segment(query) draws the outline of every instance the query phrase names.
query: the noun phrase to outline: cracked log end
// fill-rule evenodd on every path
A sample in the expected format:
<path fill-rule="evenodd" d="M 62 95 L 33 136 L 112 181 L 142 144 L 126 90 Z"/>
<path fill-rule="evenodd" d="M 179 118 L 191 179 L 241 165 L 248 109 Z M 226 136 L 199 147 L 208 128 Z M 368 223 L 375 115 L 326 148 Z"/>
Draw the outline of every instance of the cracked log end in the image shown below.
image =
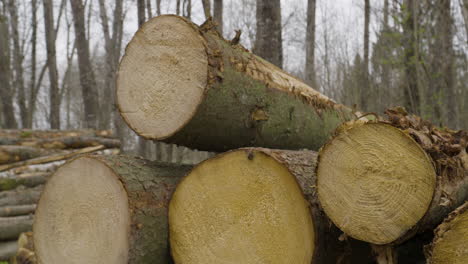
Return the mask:
<path fill-rule="evenodd" d="M 338 130 L 338 134 L 320 150 L 317 172 L 318 181 L 317 186 L 319 200 L 329 218 L 342 230 L 351 237 L 364 241 L 379 245 L 391 243 L 403 236 L 417 224 L 425 215 L 431 203 L 436 186 L 436 174 L 430 158 L 412 138 L 399 129 L 387 124 L 354 122 L 346 124 Z"/>
<path fill-rule="evenodd" d="M 311 263 L 315 246 L 315 233 L 309 207 L 295 178 L 286 166 L 262 151 L 242 149 L 225 153 L 201 163 L 188 174 L 177 187 L 169 206 L 169 222 L 171 250 L 175 263 L 184 263 L 288 263 L 307 264 Z"/>
<path fill-rule="evenodd" d="M 105 164 L 95 159 L 87 158 L 78 158 L 62 167 L 52 176 L 43 192 L 36 211 L 34 227 L 34 242 L 39 262 L 51 264 L 60 263 L 70 263 L 70 260 L 77 260 L 81 263 L 127 263 L 129 246 L 129 237 L 130 220 L 129 205 L 126 191 L 116 174 Z"/>
<path fill-rule="evenodd" d="M 186 21 L 175 16 L 160 16 L 145 23 L 138 31 L 128 45 L 125 51 L 125 55 L 121 61 L 117 79 L 117 101 L 121 114 L 129 126 L 138 134 L 148 139 L 166 139 L 182 128 L 194 115 L 198 106 L 202 101 L 208 78 L 208 58 L 205 48 L 204 40 L 197 29 Z"/>

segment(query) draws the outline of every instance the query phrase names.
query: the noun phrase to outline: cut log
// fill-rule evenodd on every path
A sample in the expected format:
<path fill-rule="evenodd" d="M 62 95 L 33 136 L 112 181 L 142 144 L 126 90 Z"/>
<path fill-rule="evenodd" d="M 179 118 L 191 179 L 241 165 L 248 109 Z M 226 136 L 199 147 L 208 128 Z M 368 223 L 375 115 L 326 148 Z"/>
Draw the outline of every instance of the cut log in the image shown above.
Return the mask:
<path fill-rule="evenodd" d="M 33 219 L 33 215 L 25 215 L 27 216 L 4 217 L 0 217 L 0 240 L 6 240 L 17 239 L 20 234 L 24 232 L 27 232 L 32 230 Z"/>
<path fill-rule="evenodd" d="M 149 20 L 138 31 L 128 45 L 121 61 L 117 79 L 117 99 L 119 110 L 126 123 L 138 134 L 147 139 L 161 140 L 195 149 L 219 152 L 240 147 L 257 146 L 284 149 L 318 149 L 328 138 L 331 132 L 344 120 L 353 119 L 355 115 L 351 109 L 337 103 L 270 63 L 256 56 L 238 44 L 234 44 L 222 38 L 209 21 L 199 27 L 184 18 L 172 15 L 164 15 Z"/>
<path fill-rule="evenodd" d="M 33 188 L 26 188 L 28 189 L 19 188 L 15 190 L 0 192 L 0 207 L 6 206 L 23 205 L 32 204 L 36 204 L 39 199 L 41 193 L 44 185 L 40 185 Z"/>
<path fill-rule="evenodd" d="M 174 166 L 166 164 L 155 164 L 141 159 L 122 156 L 87 156 L 74 159 L 61 167 L 48 181 L 37 207 L 33 229 L 35 252 L 40 263 L 54 264 L 59 263 L 70 263 L 70 259 L 77 260 L 81 263 L 162 263 L 169 263 L 170 257 L 168 246 L 167 205 L 177 182 L 191 168 L 184 166 Z"/>
<path fill-rule="evenodd" d="M 400 109 L 387 110 L 390 121 L 363 122 L 359 121 L 347 123 L 338 129 L 336 135 L 320 151 L 317 172 L 318 182 L 317 187 L 319 200 L 327 215 L 338 227 L 351 237 L 378 245 L 391 244 L 398 244 L 418 232 L 434 228 L 452 210 L 468 199 L 468 157 L 466 153 L 468 134 L 463 131 L 440 130 L 416 116 L 410 116 Z"/>
<path fill-rule="evenodd" d="M 198 165 L 179 183 L 169 205 L 169 221 L 171 252 L 175 263 L 207 264 L 214 263 L 330 263 L 345 263 L 343 259 L 345 242 L 340 242 L 338 237 L 341 233 L 327 220 L 319 209 L 315 193 L 315 173 L 316 153 L 309 151 L 285 151 L 256 148 L 250 148 L 231 151 L 207 160 Z"/>
<path fill-rule="evenodd" d="M 12 190 L 21 185 L 28 187 L 34 187 L 45 183 L 50 175 L 50 173 L 44 172 L 39 172 L 37 173 L 33 173 L 23 174 L 18 176 L 14 178 L 10 177 L 6 178 L 0 178 L 0 191 Z"/>
<path fill-rule="evenodd" d="M 6 261 L 8 260 L 15 255 L 18 249 L 17 243 L 15 239 L 14 241 L 9 241 L 3 242 L 5 241 L 0 241 L 0 261 Z"/>
<path fill-rule="evenodd" d="M 0 217 L 4 217 L 15 216 L 24 215 L 33 214 L 36 208 L 36 204 L 31 204 L 29 205 L 24 205 L 6 206 L 0 207 Z"/>
<path fill-rule="evenodd" d="M 23 139 L 21 140 L 35 139 L 46 139 L 68 137 L 78 137 L 82 136 L 101 137 L 113 137 L 111 130 L 92 130 L 88 129 L 76 130 L 42 130 L 20 129 L 0 129 L 0 145 L 9 145 L 4 143 L 9 139 L 12 140 Z"/>
<path fill-rule="evenodd" d="M 98 146 L 89 147 L 65 153 L 58 154 L 26 160 L 4 165 L 0 165 L 0 171 L 2 171 L 18 167 L 29 165 L 41 164 L 55 161 L 68 159 L 78 155 L 88 153 L 95 152 L 101 150 L 105 148 L 106 147 L 102 145 L 98 145 Z"/>
<path fill-rule="evenodd" d="M 0 164 L 3 164 L 15 162 L 23 160 L 35 158 L 41 156 L 46 155 L 49 153 L 48 152 L 39 148 L 25 146 L 7 145 L 0 145 Z"/>
<path fill-rule="evenodd" d="M 439 225 L 435 231 L 435 236 L 431 246 L 429 246 L 428 255 L 428 264 L 440 264 L 444 263 L 459 264 L 467 263 L 468 257 L 468 202 L 466 202 L 447 217 L 442 224 Z"/>
<path fill-rule="evenodd" d="M 20 145 L 24 147 L 36 148 L 51 149 L 72 149 L 90 147 L 94 146 L 103 145 L 107 148 L 120 148 L 120 141 L 117 139 L 97 137 L 85 136 L 81 136 L 79 137 L 67 137 L 44 139 L 29 139 L 31 138 L 23 139 L 20 138 L 16 139 L 9 139 L 8 143 L 11 144 Z"/>

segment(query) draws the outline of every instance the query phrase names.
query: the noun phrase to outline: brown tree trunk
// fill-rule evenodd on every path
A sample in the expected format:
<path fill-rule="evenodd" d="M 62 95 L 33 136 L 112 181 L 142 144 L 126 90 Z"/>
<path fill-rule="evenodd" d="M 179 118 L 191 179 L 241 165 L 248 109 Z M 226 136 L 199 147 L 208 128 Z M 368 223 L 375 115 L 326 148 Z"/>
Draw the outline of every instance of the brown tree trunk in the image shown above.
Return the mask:
<path fill-rule="evenodd" d="M 77 45 L 78 64 L 80 73 L 80 82 L 82 90 L 84 109 L 85 115 L 84 113 L 85 123 L 87 128 L 96 128 L 99 108 L 98 94 L 96 82 L 89 52 L 89 44 L 85 33 L 84 8 L 81 0 L 70 0 L 74 21 L 76 43 Z"/>
<path fill-rule="evenodd" d="M 282 36 L 281 9 L 280 0 L 257 0 L 256 17 L 257 21 L 256 38 L 253 50 L 253 53 L 265 59 L 280 68 L 283 66 Z"/>
<path fill-rule="evenodd" d="M 0 89 L 0 98 L 2 102 L 2 113 L 4 122 L 3 126 L 7 128 L 17 128 L 17 124 L 14 113 L 13 101 L 14 93 L 11 84 L 10 76 L 11 76 L 10 52 L 9 37 L 10 37 L 8 21 L 6 16 L 0 15 L 0 82 L 2 85 L 2 89 Z"/>
<path fill-rule="evenodd" d="M 370 93 L 369 88 L 370 90 L 369 69 L 369 37 L 370 15 L 370 0 L 364 0 L 365 4 L 364 11 L 364 44 L 363 67 L 363 79 L 364 87 L 361 87 L 360 92 L 360 109 L 367 112 L 368 105 L 368 101 Z"/>
<path fill-rule="evenodd" d="M 161 15 L 161 0 L 156 0 L 156 12 L 158 16 Z"/>
<path fill-rule="evenodd" d="M 21 123 L 23 127 L 27 126 L 27 113 L 28 111 L 26 107 L 25 94 L 24 80 L 23 71 L 23 61 L 24 55 L 22 49 L 21 51 L 18 26 L 17 1 L 10 0 L 9 4 L 10 22 L 12 31 L 11 34 L 13 42 L 13 54 L 14 78 L 14 84 L 16 89 L 18 93 L 18 103 L 20 111 Z"/>
<path fill-rule="evenodd" d="M 217 25 L 216 26 L 217 31 L 219 32 L 222 37 L 223 33 L 223 0 L 214 0 L 213 13 L 213 18 L 214 20 Z"/>
<path fill-rule="evenodd" d="M 305 76 L 305 80 L 307 84 L 315 89 L 318 89 L 316 81 L 315 64 L 314 62 L 315 58 L 315 26 L 316 4 L 316 0 L 309 0 L 307 10 L 307 20 L 306 43 L 306 55 Z"/>
<path fill-rule="evenodd" d="M 168 239 L 167 206 L 172 193 L 180 179 L 192 168 L 188 166 L 172 166 L 160 163 L 152 163 L 146 160 L 122 156 L 83 156 L 64 165 L 52 176 L 44 190 L 36 211 L 34 226 L 34 245 L 37 257 L 47 264 L 66 263 L 66 253 L 71 247 L 83 263 L 158 263 L 165 264 L 170 262 Z M 86 227 L 83 234 L 77 233 L 76 226 Z M 67 221 L 63 222 L 62 217 L 66 217 Z M 101 253 L 105 250 L 106 254 Z"/>
<path fill-rule="evenodd" d="M 203 9 L 204 11 L 205 19 L 209 19 L 207 18 L 211 17 L 211 1 L 209 0 L 202 0 Z"/>
<path fill-rule="evenodd" d="M 58 76 L 56 60 L 55 36 L 54 25 L 54 21 L 52 0 L 43 0 L 44 16 L 44 20 L 46 40 L 47 54 L 47 62 L 49 75 L 50 91 L 49 89 L 50 110 L 49 108 L 50 113 L 49 117 L 50 121 L 50 127 L 53 129 L 60 129 L 60 97 L 58 83 Z"/>
<path fill-rule="evenodd" d="M 199 150 L 220 151 L 247 146 L 259 146 L 277 148 L 298 149 L 302 148 L 317 149 L 327 140 L 331 132 L 344 120 L 355 118 L 351 109 L 336 103 L 282 70 L 249 52 L 239 45 L 226 42 L 214 29 L 214 25 L 209 23 L 200 28 L 180 17 L 168 15 L 155 18 L 146 23 L 129 44 L 120 66 L 117 82 L 117 98 L 120 112 L 129 126 L 138 134 L 148 139 L 161 140 Z M 155 43 L 165 43 L 164 46 L 179 50 L 176 54 L 166 57 L 164 50 L 159 50 L 160 45 Z M 180 39 L 170 37 L 166 34 L 160 34 L 166 30 L 176 32 Z M 145 43 L 143 48 L 141 38 L 151 37 L 154 41 Z M 141 52 L 142 48 L 154 50 L 151 54 Z M 187 43 L 191 49 L 182 48 L 179 43 Z M 148 64 L 135 63 L 143 60 L 143 56 Z M 142 74 L 149 77 L 144 79 L 136 77 Z M 154 60 L 147 60 L 148 56 L 153 56 Z M 159 34 L 144 34 L 153 31 Z"/>
<path fill-rule="evenodd" d="M 36 60 L 37 36 L 37 0 L 31 0 L 32 17 L 31 24 L 32 29 L 31 40 L 31 72 L 29 88 L 30 92 L 29 96 L 30 95 L 28 103 L 27 122 L 27 126 L 23 128 L 32 128 L 34 112 L 35 112 L 37 95 L 36 90 L 36 67 L 37 69 Z"/>

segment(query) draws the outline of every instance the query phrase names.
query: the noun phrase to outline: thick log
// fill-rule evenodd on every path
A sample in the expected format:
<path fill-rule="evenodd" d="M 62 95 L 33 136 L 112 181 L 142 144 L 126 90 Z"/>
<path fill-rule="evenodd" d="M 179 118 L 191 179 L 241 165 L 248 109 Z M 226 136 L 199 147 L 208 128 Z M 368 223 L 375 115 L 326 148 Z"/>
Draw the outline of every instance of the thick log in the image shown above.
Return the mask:
<path fill-rule="evenodd" d="M 319 207 L 315 192 L 315 175 L 316 153 L 309 151 L 286 151 L 257 148 L 235 150 L 218 155 L 199 164 L 179 183 L 169 205 L 169 218 L 171 253 L 176 263 L 298 263 L 345 263 L 347 242 L 340 242 L 338 237 L 342 233 L 327 220 Z"/>
<path fill-rule="evenodd" d="M 468 257 L 468 202 L 466 202 L 454 211 L 438 226 L 434 232 L 435 236 L 432 244 L 428 246 L 427 254 L 428 264 L 436 264 L 443 263 L 460 264 L 467 263 Z"/>
<path fill-rule="evenodd" d="M 320 202 L 328 216 L 340 229 L 353 238 L 380 245 L 401 243 L 416 233 L 434 228 L 451 211 L 468 199 L 468 156 L 466 152 L 468 137 L 467 131 L 452 131 L 448 129 L 441 130 L 415 116 L 409 115 L 402 109 L 397 108 L 386 111 L 389 117 L 387 121 L 379 121 L 367 122 L 359 121 L 347 123 L 338 129 L 334 138 L 327 143 L 320 151 L 317 172 L 318 182 L 317 186 Z"/>
<path fill-rule="evenodd" d="M 38 201 L 44 185 L 40 185 L 32 188 L 22 189 L 24 188 L 19 188 L 15 190 L 0 192 L 0 207 L 8 206 L 21 205 L 36 204 Z"/>
<path fill-rule="evenodd" d="M 102 145 L 98 145 L 98 146 L 87 147 L 82 149 L 75 150 L 70 152 L 55 154 L 48 156 L 36 158 L 4 165 L 0 165 L 0 171 L 3 171 L 18 167 L 30 165 L 33 165 L 47 163 L 55 161 L 64 160 L 69 159 L 78 155 L 95 152 L 101 150 L 105 148 L 106 147 Z"/>
<path fill-rule="evenodd" d="M 184 18 L 172 15 L 164 15 L 149 20 L 138 31 L 128 45 L 120 65 L 117 81 L 117 99 L 119 110 L 126 123 L 138 134 L 148 139 L 161 140 L 195 149 L 213 151 L 223 151 L 240 147 L 257 146 L 284 149 L 318 149 L 328 138 L 331 132 L 344 120 L 354 119 L 354 114 L 352 110 L 335 102 L 272 64 L 256 56 L 238 44 L 227 41 L 214 30 L 215 26 L 209 21 L 199 27 Z"/>
<path fill-rule="evenodd" d="M 29 173 L 21 174 L 15 177 L 0 178 L 0 191 L 2 191 L 11 190 L 16 188 L 21 185 L 28 187 L 34 187 L 45 183 L 50 175 L 50 173 L 44 172 L 40 172 L 36 173 Z"/>
<path fill-rule="evenodd" d="M 33 228 L 35 252 L 40 263 L 54 264 L 59 263 L 68 263 L 70 259 L 79 259 L 81 263 L 170 263 L 170 257 L 168 243 L 167 208 L 171 194 L 179 180 L 190 168 L 186 166 L 176 166 L 152 163 L 142 159 L 123 156 L 94 156 L 79 157 L 65 164 L 49 179 L 38 204 Z"/>
<path fill-rule="evenodd" d="M 31 204 L 29 205 L 20 205 L 8 206 L 4 206 L 0 207 L 0 217 L 6 217 L 24 215 L 33 214 L 36 208 L 36 204 Z"/>
<path fill-rule="evenodd" d="M 49 153 L 48 152 L 39 148 L 25 146 L 7 145 L 0 145 L 0 164 L 3 164 L 15 162 L 23 160 L 35 158 L 41 156 L 46 155 Z"/>
<path fill-rule="evenodd" d="M 17 239 L 20 234 L 24 232 L 27 232 L 32 230 L 33 219 L 33 215 L 28 215 L 24 216 L 4 217 L 0 217 L 0 240 L 6 240 Z"/>
<path fill-rule="evenodd" d="M 18 249 L 17 241 L 15 240 L 13 241 L 0 241 L 0 261 L 7 261 L 16 254 L 16 253 Z"/>

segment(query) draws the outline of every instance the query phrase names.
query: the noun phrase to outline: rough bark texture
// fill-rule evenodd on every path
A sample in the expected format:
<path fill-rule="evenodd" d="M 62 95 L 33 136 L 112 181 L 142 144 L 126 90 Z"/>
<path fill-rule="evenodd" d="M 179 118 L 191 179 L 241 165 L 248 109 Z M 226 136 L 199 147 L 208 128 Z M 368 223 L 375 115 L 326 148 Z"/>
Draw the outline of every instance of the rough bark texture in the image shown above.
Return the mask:
<path fill-rule="evenodd" d="M 208 57 L 208 81 L 204 96 L 191 120 L 173 135 L 169 135 L 166 142 L 184 146 L 194 149 L 214 151 L 223 151 L 240 147 L 253 146 L 269 147 L 280 149 L 298 149 L 302 148 L 317 149 L 326 141 L 333 130 L 344 121 L 355 117 L 351 109 L 337 103 L 309 87 L 297 79 L 271 64 L 249 52 L 239 45 L 233 45 L 221 37 L 214 29 L 214 25 L 208 22 L 199 28 L 192 23 L 179 17 L 171 16 L 161 16 L 146 23 L 143 27 L 152 23 L 157 19 L 180 20 L 176 23 L 184 23 L 202 37 L 205 44 Z M 117 92 L 119 103 L 119 109 L 127 123 L 137 133 L 142 134 L 136 127 L 140 124 L 131 124 L 122 108 L 122 101 L 127 100 L 119 95 L 121 73 L 117 82 Z M 159 139 L 151 135 L 145 134 L 147 138 Z M 138 32 L 132 41 L 140 37 Z M 122 60 L 121 68 L 126 59 L 125 55 Z"/>
<path fill-rule="evenodd" d="M 86 125 L 87 128 L 96 128 L 99 108 L 97 85 L 89 53 L 89 44 L 85 32 L 84 6 L 81 0 L 70 0 L 73 16 L 76 40 L 77 53 L 78 57 L 78 63 L 80 75 L 80 83 L 82 88 L 82 92 L 84 105 L 84 113 Z"/>
<path fill-rule="evenodd" d="M 315 55 L 315 28 L 316 6 L 316 0 L 309 0 L 307 8 L 307 21 L 306 44 L 306 55 L 305 76 L 305 80 L 308 85 L 317 89 L 315 69 L 315 63 L 314 65 Z"/>
<path fill-rule="evenodd" d="M 153 163 L 143 159 L 124 156 L 110 156 L 92 155 L 81 157 L 69 162 L 68 164 L 72 163 L 78 159 L 94 159 L 105 164 L 112 171 L 122 184 L 127 193 L 130 212 L 130 224 L 128 263 L 170 263 L 170 259 L 168 240 L 167 217 L 167 206 L 172 193 L 181 177 L 184 176 L 191 167 L 187 166 L 174 166 L 169 164 L 159 163 Z M 36 251 L 39 242 L 35 236 Z M 35 251 L 39 258 L 41 258 L 41 252 Z M 36 216 L 39 217 L 39 212 L 36 212 Z M 45 209 L 48 205 L 42 205 Z M 39 203 L 39 211 L 41 206 Z"/>
<path fill-rule="evenodd" d="M 217 24 L 216 28 L 218 32 L 219 32 L 222 37 L 223 33 L 223 0 L 214 0 L 213 14 L 213 18 L 216 24 Z"/>
<path fill-rule="evenodd" d="M 17 128 L 17 123 L 14 114 L 13 100 L 14 94 L 11 84 L 10 57 L 9 36 L 9 30 L 8 21 L 6 16 L 0 15 L 0 81 L 2 84 L 2 89 L 0 89 L 0 96 L 2 103 L 3 126 L 7 128 Z"/>
<path fill-rule="evenodd" d="M 360 92 L 360 109 L 366 111 L 368 106 L 367 101 L 370 93 L 369 88 L 370 90 L 369 69 L 369 37 L 370 15 L 370 0 L 364 0 L 364 42 L 364 53 L 363 57 L 364 61 L 363 65 L 364 83 L 364 87 L 361 87 Z"/>
<path fill-rule="evenodd" d="M 0 217 L 0 240 L 16 239 L 20 234 L 24 232 L 31 231 L 33 222 L 33 215 L 25 215 L 27 216 L 4 217 Z"/>
<path fill-rule="evenodd" d="M 282 68 L 283 61 L 282 40 L 281 7 L 280 0 L 257 0 L 256 15 L 257 25 L 256 32 L 256 38 L 253 50 L 255 54 L 265 59 L 280 68 Z"/>
<path fill-rule="evenodd" d="M 21 145 L 16 147 L 20 147 L 41 148 L 46 149 L 73 149 L 89 147 L 101 145 L 105 146 L 107 148 L 120 148 L 120 141 L 116 139 L 98 137 L 88 136 L 71 136 L 69 137 L 56 138 L 48 139 L 10 139 L 0 140 L 0 143 L 5 143 L 19 145 Z"/>
<path fill-rule="evenodd" d="M 0 145 L 0 164 L 4 164 L 19 161 L 38 157 L 43 155 L 47 155 L 47 151 L 42 150 L 38 148 L 26 146 L 8 145 Z"/>
<path fill-rule="evenodd" d="M 56 39 L 54 27 L 54 20 L 52 0 L 44 0 L 43 2 L 45 34 L 46 36 L 47 60 L 48 69 L 49 75 L 49 82 L 50 86 L 49 93 L 50 113 L 49 117 L 50 121 L 50 127 L 53 129 L 60 129 L 60 99 L 58 83 L 58 77 L 56 57 L 56 50 L 55 41 Z"/>

